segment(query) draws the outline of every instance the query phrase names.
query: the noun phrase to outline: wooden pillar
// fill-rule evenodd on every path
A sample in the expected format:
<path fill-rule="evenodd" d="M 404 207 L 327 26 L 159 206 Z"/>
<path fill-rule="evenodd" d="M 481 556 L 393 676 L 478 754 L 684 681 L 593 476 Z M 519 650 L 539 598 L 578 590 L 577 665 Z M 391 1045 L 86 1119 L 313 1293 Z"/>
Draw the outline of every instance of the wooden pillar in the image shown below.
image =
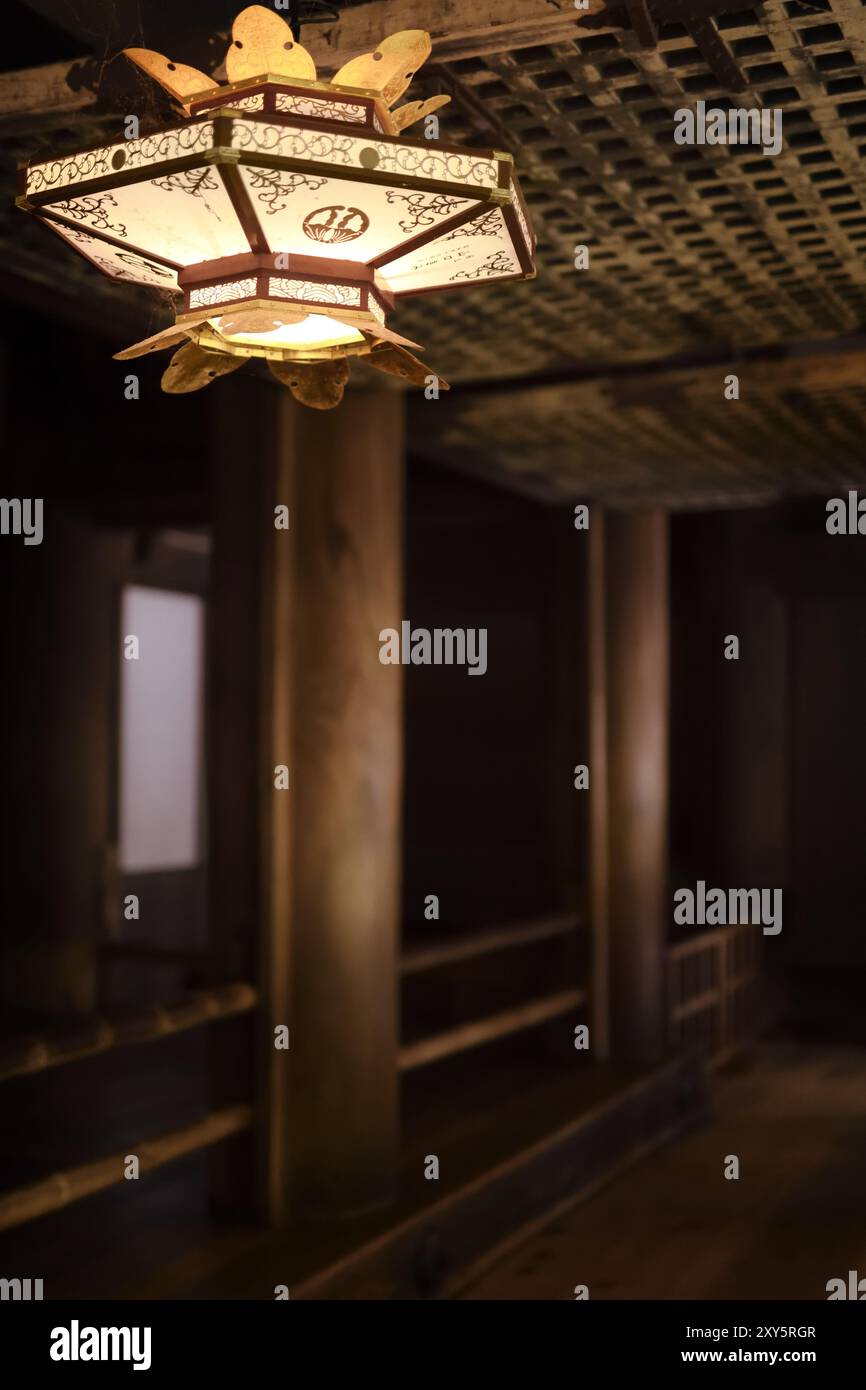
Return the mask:
<path fill-rule="evenodd" d="M 300 1211 L 330 1213 L 359 1210 L 389 1198 L 395 1192 L 398 1134 L 397 1005 L 400 893 L 400 821 L 402 778 L 402 668 L 379 663 L 380 630 L 399 627 L 403 616 L 402 543 L 404 447 L 403 397 L 386 391 L 348 393 L 339 409 L 323 413 L 296 407 L 293 507 L 293 731 L 290 792 L 293 823 L 291 929 L 292 975 L 290 1097 L 290 1162 L 294 1206 Z"/>
<path fill-rule="evenodd" d="M 669 916 L 667 879 L 669 626 L 668 583 L 668 526 L 666 512 L 608 514 L 603 525 L 606 694 L 607 833 L 611 1057 L 624 1065 L 651 1065 L 663 1055 L 665 1044 L 665 957 Z"/>
<path fill-rule="evenodd" d="M 402 668 L 379 663 L 379 632 L 402 619 L 403 397 L 394 391 L 348 393 L 340 407 L 327 413 L 304 408 L 270 384 L 231 379 L 216 410 L 214 562 L 210 635 L 210 860 L 212 943 L 218 975 L 256 979 L 262 996 L 252 1040 L 211 1031 L 211 1104 L 227 1104 L 257 1093 L 259 1120 L 256 1153 L 239 1141 L 214 1160 L 214 1195 L 235 1210 L 254 1207 L 273 1225 L 294 1215 L 336 1215 L 387 1201 L 396 1188 L 398 1131 L 397 1008 L 402 768 Z M 274 1028 L 289 1027 L 289 1051 L 274 1049 Z M 289 506 L 289 530 L 274 528 L 274 508 Z M 289 790 L 275 787 L 275 768 L 288 767 Z"/>
<path fill-rule="evenodd" d="M 608 803 L 606 620 L 605 601 L 605 515 L 600 507 L 592 507 L 588 537 L 587 580 L 587 624 L 588 708 L 590 788 L 589 801 L 589 920 L 592 937 L 591 1008 L 591 1046 L 593 1058 L 599 1062 L 608 1061 L 610 1053 L 609 846 Z"/>

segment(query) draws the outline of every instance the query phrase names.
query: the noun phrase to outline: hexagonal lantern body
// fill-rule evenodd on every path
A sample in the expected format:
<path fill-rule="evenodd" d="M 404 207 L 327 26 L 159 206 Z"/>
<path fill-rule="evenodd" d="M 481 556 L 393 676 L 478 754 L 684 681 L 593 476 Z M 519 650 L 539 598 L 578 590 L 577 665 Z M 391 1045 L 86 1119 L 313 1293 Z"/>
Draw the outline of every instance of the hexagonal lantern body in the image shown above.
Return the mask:
<path fill-rule="evenodd" d="M 389 333 L 385 324 L 400 297 L 534 275 L 534 238 L 509 154 L 396 135 L 387 107 L 372 92 L 267 75 L 202 93 L 189 104 L 189 119 L 138 138 L 34 162 L 23 167 L 19 206 L 35 214 L 105 274 L 183 295 L 176 321 L 200 347 L 236 355 L 303 361 L 368 352 Z"/>

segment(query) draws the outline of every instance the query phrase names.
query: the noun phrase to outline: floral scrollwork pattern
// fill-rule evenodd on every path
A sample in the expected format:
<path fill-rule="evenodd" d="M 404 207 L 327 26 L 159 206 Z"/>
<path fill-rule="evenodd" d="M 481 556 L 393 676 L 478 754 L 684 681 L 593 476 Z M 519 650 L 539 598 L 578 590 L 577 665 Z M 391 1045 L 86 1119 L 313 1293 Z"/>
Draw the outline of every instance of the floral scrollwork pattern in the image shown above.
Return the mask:
<path fill-rule="evenodd" d="M 467 200 L 442 194 L 427 194 L 422 192 L 406 193 L 395 190 L 389 190 L 386 196 L 390 205 L 400 202 L 406 203 L 406 215 L 398 224 L 401 230 L 408 234 L 420 228 L 436 225 L 437 219 L 448 216 L 465 204 Z"/>
<path fill-rule="evenodd" d="M 125 239 L 128 234 L 125 224 L 109 222 L 109 209 L 118 207 L 117 201 L 109 192 L 96 195 L 86 196 L 71 200 L 58 201 L 54 206 L 61 213 L 87 225 L 95 230 L 102 230 Z"/>
<path fill-rule="evenodd" d="M 451 241 L 465 237 L 498 235 L 501 224 L 501 213 L 497 207 L 484 212 L 480 216 L 469 221 L 454 229 L 443 237 L 443 241 Z"/>
<path fill-rule="evenodd" d="M 301 187 L 316 191 L 326 183 L 326 179 L 313 177 L 292 171 L 260 168 L 249 168 L 248 174 L 251 187 L 268 214 L 272 215 L 285 209 L 287 205 L 286 199 Z"/>
<path fill-rule="evenodd" d="M 450 281 L 465 280 L 471 281 L 497 275 L 503 275 L 517 272 L 518 268 L 513 259 L 506 251 L 501 248 L 491 254 L 473 271 L 460 271 L 450 277 Z"/>
<path fill-rule="evenodd" d="M 340 121 L 353 124 L 362 124 L 366 116 L 366 109 L 361 103 L 348 103 L 343 101 L 306 98 L 286 93 L 277 93 L 275 100 L 277 111 L 285 111 L 299 116 Z"/>
<path fill-rule="evenodd" d="M 120 167 L 126 170 L 158 164 L 161 160 L 176 159 L 207 148 L 213 143 L 213 122 L 208 120 L 114 145 L 100 147 L 53 159 L 31 166 L 27 181 L 28 196 L 110 174 Z"/>
<path fill-rule="evenodd" d="M 176 190 L 184 192 L 195 198 L 202 198 L 205 193 L 217 190 L 219 184 L 212 170 L 208 167 L 185 170 L 176 173 L 152 180 L 154 186 L 169 192 Z"/>

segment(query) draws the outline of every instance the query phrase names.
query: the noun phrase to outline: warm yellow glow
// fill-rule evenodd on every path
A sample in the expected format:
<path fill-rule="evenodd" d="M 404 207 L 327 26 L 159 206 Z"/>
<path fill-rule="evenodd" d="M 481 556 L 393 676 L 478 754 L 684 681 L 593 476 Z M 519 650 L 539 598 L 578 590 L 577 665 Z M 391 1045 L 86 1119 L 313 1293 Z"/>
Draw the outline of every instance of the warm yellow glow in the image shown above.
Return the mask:
<path fill-rule="evenodd" d="M 264 332 L 225 333 L 220 327 L 221 317 L 210 319 L 211 324 L 228 342 L 255 347 L 314 349 L 363 342 L 363 335 L 359 330 L 327 316 L 319 314 L 310 314 L 300 322 L 285 324 Z"/>

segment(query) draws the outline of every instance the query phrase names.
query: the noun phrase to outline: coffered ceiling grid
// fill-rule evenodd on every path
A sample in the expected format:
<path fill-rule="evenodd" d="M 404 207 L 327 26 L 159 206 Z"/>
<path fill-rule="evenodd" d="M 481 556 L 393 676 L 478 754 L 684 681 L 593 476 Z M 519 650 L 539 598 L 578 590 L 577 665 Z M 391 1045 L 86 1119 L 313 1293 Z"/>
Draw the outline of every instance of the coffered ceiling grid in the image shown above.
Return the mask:
<path fill-rule="evenodd" d="M 416 439 L 448 462 L 471 465 L 535 493 L 556 498 L 596 496 L 618 505 L 708 505 L 866 483 L 866 464 L 860 462 L 866 417 L 866 355 L 857 344 L 866 331 L 866 7 L 858 0 L 779 0 L 718 14 L 713 0 L 648 0 L 651 14 L 679 17 L 658 25 L 658 43 L 646 49 L 626 24 L 626 5 L 609 0 L 609 11 L 557 26 L 557 41 L 428 65 L 413 88 L 412 97 L 448 90 L 454 101 L 439 113 L 443 141 L 512 149 L 540 240 L 538 279 L 401 301 L 394 327 L 424 345 L 423 358 L 459 387 L 476 381 L 483 390 L 456 391 L 434 403 L 411 396 Z M 127 307 L 164 327 L 165 313 L 152 294 L 100 278 L 58 244 L 47 263 L 39 232 L 11 208 L 13 162 L 39 150 L 85 146 L 118 127 L 116 109 L 104 107 L 40 125 L 9 126 L 4 139 L 6 193 L 0 223 L 8 266 L 49 293 L 60 267 L 64 287 L 76 284 L 82 311 L 114 322 Z M 784 146 L 776 158 L 752 147 L 676 146 L 673 112 L 701 100 L 711 105 L 781 108 Z M 799 376 L 773 370 L 789 354 L 832 339 L 838 352 Z M 684 389 L 656 364 L 678 359 L 729 364 L 700 370 L 701 390 Z M 740 375 L 740 400 L 724 400 L 724 374 Z M 574 244 L 589 246 L 590 270 L 573 269 Z M 734 93 L 726 77 L 734 63 L 746 82 Z M 706 40 L 707 27 L 730 56 L 720 60 Z M 542 375 L 543 384 L 496 381 Z M 132 338 L 148 325 L 136 324 L 118 335 Z"/>
<path fill-rule="evenodd" d="M 862 264 L 866 232 L 866 12 L 858 0 L 812 5 L 771 0 L 766 5 L 717 17 L 717 28 L 748 82 L 747 91 L 732 97 L 723 91 L 684 24 L 662 24 L 657 50 L 642 49 L 631 31 L 596 31 L 579 24 L 571 41 L 464 60 L 444 67 L 442 77 L 456 102 L 442 113 L 442 138 L 504 144 L 514 152 L 540 240 L 538 280 L 527 284 L 401 307 L 401 320 L 454 379 L 463 380 L 666 356 L 699 348 L 780 343 L 856 332 L 866 321 L 866 284 Z M 673 113 L 700 100 L 712 105 L 761 106 L 783 110 L 783 152 L 773 158 L 750 146 L 676 146 Z M 590 271 L 573 269 L 574 243 L 590 247 Z"/>

